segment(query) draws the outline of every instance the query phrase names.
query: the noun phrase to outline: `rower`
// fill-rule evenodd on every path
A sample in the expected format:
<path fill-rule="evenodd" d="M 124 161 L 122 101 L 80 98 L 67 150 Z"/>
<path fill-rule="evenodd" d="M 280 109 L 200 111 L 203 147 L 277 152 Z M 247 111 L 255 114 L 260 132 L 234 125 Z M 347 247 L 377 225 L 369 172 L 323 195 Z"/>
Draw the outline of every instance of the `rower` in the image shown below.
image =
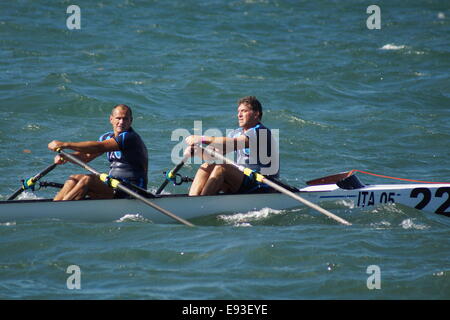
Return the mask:
<path fill-rule="evenodd" d="M 238 100 L 237 107 L 237 115 L 239 128 L 233 131 L 226 137 L 217 137 L 193 135 L 187 137 L 185 141 L 189 147 L 185 150 L 185 155 L 191 152 L 205 160 L 211 159 L 194 145 L 203 143 L 217 148 L 221 154 L 235 151 L 237 158 L 237 163 L 245 166 L 270 178 L 277 178 L 279 174 L 279 161 L 278 144 L 271 131 L 261 123 L 263 113 L 261 103 L 253 96 L 248 96 Z M 189 192 L 189 196 L 210 195 L 221 193 L 244 193 L 267 192 L 273 191 L 269 186 L 243 174 L 233 166 L 225 163 L 210 163 L 206 162 L 201 165 L 196 174 Z"/>
<path fill-rule="evenodd" d="M 74 156 L 85 162 L 91 161 L 106 152 L 110 164 L 109 176 L 131 186 L 137 186 L 137 190 L 141 191 L 147 188 L 148 156 L 147 148 L 141 138 L 134 130 L 131 126 L 133 118 L 131 108 L 123 104 L 119 104 L 113 108 L 109 118 L 113 131 L 103 134 L 98 141 L 64 142 L 55 140 L 49 143 L 48 148 L 53 151 L 64 149 L 70 149 L 75 151 Z M 91 174 L 76 174 L 70 176 L 60 191 L 54 198 L 54 200 L 80 200 L 88 196 L 93 199 L 100 199 L 123 198 L 128 196 L 119 190 L 112 189 L 95 175 Z M 54 162 L 60 164 L 67 162 L 62 156 L 56 155 Z"/>

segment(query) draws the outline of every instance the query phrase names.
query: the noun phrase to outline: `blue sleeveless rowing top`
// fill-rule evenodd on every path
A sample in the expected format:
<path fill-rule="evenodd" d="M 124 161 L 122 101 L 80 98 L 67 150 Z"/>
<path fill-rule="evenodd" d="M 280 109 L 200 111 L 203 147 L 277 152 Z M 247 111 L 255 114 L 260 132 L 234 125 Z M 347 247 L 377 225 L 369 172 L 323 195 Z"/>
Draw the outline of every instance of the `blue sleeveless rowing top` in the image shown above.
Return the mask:
<path fill-rule="evenodd" d="M 267 177 L 279 177 L 279 150 L 278 143 L 272 134 L 272 131 L 259 122 L 255 127 L 251 128 L 244 132 L 243 128 L 239 128 L 231 132 L 228 137 L 235 138 L 245 134 L 249 139 L 249 148 L 241 148 L 236 151 L 237 163 L 258 172 Z"/>
<path fill-rule="evenodd" d="M 102 135 L 99 139 L 99 141 L 103 141 L 112 138 L 117 142 L 120 149 L 120 151 L 107 152 L 107 157 L 110 163 L 110 167 L 109 176 L 120 179 L 126 182 L 130 182 L 139 186 L 145 189 L 147 188 L 148 158 L 148 152 L 146 147 L 140 136 L 131 128 L 129 130 L 120 134 L 119 136 L 115 137 L 113 132 L 108 132 Z"/>

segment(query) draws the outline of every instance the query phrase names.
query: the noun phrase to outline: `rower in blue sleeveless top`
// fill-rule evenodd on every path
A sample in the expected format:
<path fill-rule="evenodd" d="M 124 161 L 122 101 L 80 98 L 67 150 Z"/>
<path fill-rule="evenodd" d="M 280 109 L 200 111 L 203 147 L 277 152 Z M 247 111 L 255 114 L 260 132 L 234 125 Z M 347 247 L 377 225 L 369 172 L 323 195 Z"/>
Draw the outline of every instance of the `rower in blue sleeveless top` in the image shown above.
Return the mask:
<path fill-rule="evenodd" d="M 110 168 L 109 175 L 122 181 L 131 183 L 145 189 L 147 188 L 148 155 L 146 146 L 138 134 L 130 126 L 129 130 L 121 133 L 116 137 L 113 132 L 109 132 L 102 135 L 99 139 L 99 141 L 104 141 L 113 138 L 119 146 L 120 150 L 107 152 L 107 157 L 110 164 Z"/>
<path fill-rule="evenodd" d="M 140 137 L 131 127 L 132 121 L 132 113 L 131 108 L 123 104 L 113 107 L 110 117 L 110 122 L 114 131 L 105 134 L 100 137 L 99 141 L 65 142 L 55 140 L 49 143 L 48 148 L 53 151 L 60 149 L 70 149 L 75 151 L 73 154 L 86 163 L 90 161 L 107 152 L 107 157 L 110 162 L 110 170 L 109 175 L 126 183 L 131 183 L 146 190 L 147 184 L 148 158 L 147 149 L 144 143 Z M 121 191 L 117 192 L 100 180 L 97 176 L 90 174 L 76 174 L 70 176 L 60 191 L 53 200 L 78 200 L 83 199 L 87 196 L 93 199 L 106 199 L 126 197 Z M 55 158 L 55 163 L 62 164 L 66 162 L 59 154 Z"/>
<path fill-rule="evenodd" d="M 205 155 L 202 155 L 195 145 L 201 143 L 207 144 L 217 148 L 223 152 L 234 151 L 237 163 L 265 175 L 268 179 L 278 177 L 279 173 L 279 162 L 278 145 L 276 139 L 272 134 L 271 130 L 264 126 L 261 122 L 263 112 L 261 104 L 254 96 L 249 96 L 243 98 L 238 101 L 238 120 L 240 128 L 233 131 L 226 137 L 213 137 L 193 135 L 186 138 L 185 141 L 190 147 L 186 149 L 185 154 L 192 152 L 192 147 L 195 154 L 207 160 Z M 242 193 L 265 192 L 273 191 L 268 186 L 246 176 L 234 166 L 226 164 L 209 163 L 205 162 L 201 166 L 197 172 L 189 192 L 191 196 L 216 194 L 220 192 L 229 193 Z"/>
<path fill-rule="evenodd" d="M 249 140 L 249 147 L 238 149 L 236 151 L 236 163 L 242 165 L 266 176 L 268 179 L 273 178 L 278 178 L 279 174 L 278 156 L 278 147 L 270 129 L 264 126 L 262 123 L 258 122 L 254 127 L 245 130 L 241 127 L 231 132 L 228 136 L 232 138 L 237 138 L 245 135 Z M 255 181 L 244 174 L 244 179 L 237 193 L 267 192 L 272 190 L 265 184 L 261 183 Z M 253 141 L 255 145 L 253 148 L 252 143 Z M 275 146 L 273 151 L 271 146 Z"/>

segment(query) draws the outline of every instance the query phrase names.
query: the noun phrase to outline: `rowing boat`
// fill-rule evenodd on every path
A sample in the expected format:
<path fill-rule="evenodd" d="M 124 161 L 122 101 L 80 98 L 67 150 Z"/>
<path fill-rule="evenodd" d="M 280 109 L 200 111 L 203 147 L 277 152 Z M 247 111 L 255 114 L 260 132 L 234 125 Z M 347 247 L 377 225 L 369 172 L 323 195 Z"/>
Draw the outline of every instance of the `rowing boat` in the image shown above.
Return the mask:
<path fill-rule="evenodd" d="M 324 203 L 329 202 L 342 203 L 351 208 L 367 208 L 391 204 L 400 204 L 429 213 L 438 214 L 450 217 L 450 184 L 446 183 L 394 184 L 363 185 L 356 175 L 347 175 L 344 179 L 336 181 L 328 179 L 318 179 L 310 181 L 306 187 L 293 190 L 304 198 L 315 203 Z M 34 199 L 30 200 L 0 201 L 0 222 L 23 221 L 38 219 L 56 219 L 64 221 L 99 222 L 109 222 L 118 220 L 127 215 L 138 215 L 155 223 L 172 223 L 173 219 L 164 215 L 136 199 L 87 200 L 71 201 L 53 201 L 49 199 Z M 288 210 L 302 206 L 299 202 L 279 192 L 270 193 L 240 194 L 226 194 L 191 197 L 185 194 L 164 194 L 150 199 L 157 205 L 175 213 L 182 218 L 189 220 L 210 215 L 242 213 L 269 208 L 277 210 Z"/>

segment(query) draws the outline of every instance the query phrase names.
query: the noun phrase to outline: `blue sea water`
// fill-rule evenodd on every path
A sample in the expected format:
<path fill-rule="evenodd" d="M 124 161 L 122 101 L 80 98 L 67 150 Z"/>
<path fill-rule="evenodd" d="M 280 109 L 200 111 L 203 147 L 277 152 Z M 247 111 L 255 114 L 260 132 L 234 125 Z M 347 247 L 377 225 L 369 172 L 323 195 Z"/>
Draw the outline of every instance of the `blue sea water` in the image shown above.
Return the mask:
<path fill-rule="evenodd" d="M 54 155 L 46 148 L 51 140 L 75 141 L 94 140 L 111 128 L 107 117 L 113 105 L 124 102 L 134 109 L 134 126 L 148 146 L 150 158 L 149 188 L 155 191 L 164 179 L 162 172 L 172 168 L 171 152 L 178 142 L 170 138 L 175 129 L 193 130 L 194 121 L 202 121 L 202 129 L 217 128 L 221 130 L 236 128 L 236 99 L 246 95 L 257 95 L 264 107 L 263 124 L 280 131 L 281 179 L 300 188 L 307 180 L 355 168 L 391 176 L 430 181 L 450 181 L 449 156 L 450 127 L 450 4 L 445 1 L 377 1 L 381 11 L 381 30 L 367 29 L 369 1 L 281 1 L 269 0 L 203 1 L 22 1 L 0 2 L 0 200 L 5 200 L 20 185 L 20 179 L 31 176 L 51 164 Z M 104 223 L 74 223 L 51 220 L 22 222 L 10 221 L 0 224 L 0 299 L 365 299 L 450 299 L 449 218 L 395 205 L 372 209 L 327 208 L 354 224 L 346 228 L 306 208 L 284 211 L 237 212 L 229 217 L 216 216 L 198 219 L 194 229 L 174 224 L 153 224 L 136 218 Z M 69 30 L 65 22 L 72 14 L 65 12 L 71 3 L 80 7 L 81 29 Z M 54 170 L 45 179 L 58 182 L 81 169 L 69 164 Z M 69 265 L 78 265 L 81 271 L 81 288 L 70 290 L 67 286 Z M 369 289 L 367 268 L 378 265 L 381 277 L 380 289 Z M 45 189 L 24 197 L 51 197 L 55 190 Z M 105 158 L 96 159 L 91 165 L 101 171 L 108 169 Z M 166 187 L 168 193 L 186 193 L 188 185 Z M 362 176 L 365 183 L 392 183 L 370 176 Z M 188 165 L 181 172 L 192 177 L 198 165 Z"/>

